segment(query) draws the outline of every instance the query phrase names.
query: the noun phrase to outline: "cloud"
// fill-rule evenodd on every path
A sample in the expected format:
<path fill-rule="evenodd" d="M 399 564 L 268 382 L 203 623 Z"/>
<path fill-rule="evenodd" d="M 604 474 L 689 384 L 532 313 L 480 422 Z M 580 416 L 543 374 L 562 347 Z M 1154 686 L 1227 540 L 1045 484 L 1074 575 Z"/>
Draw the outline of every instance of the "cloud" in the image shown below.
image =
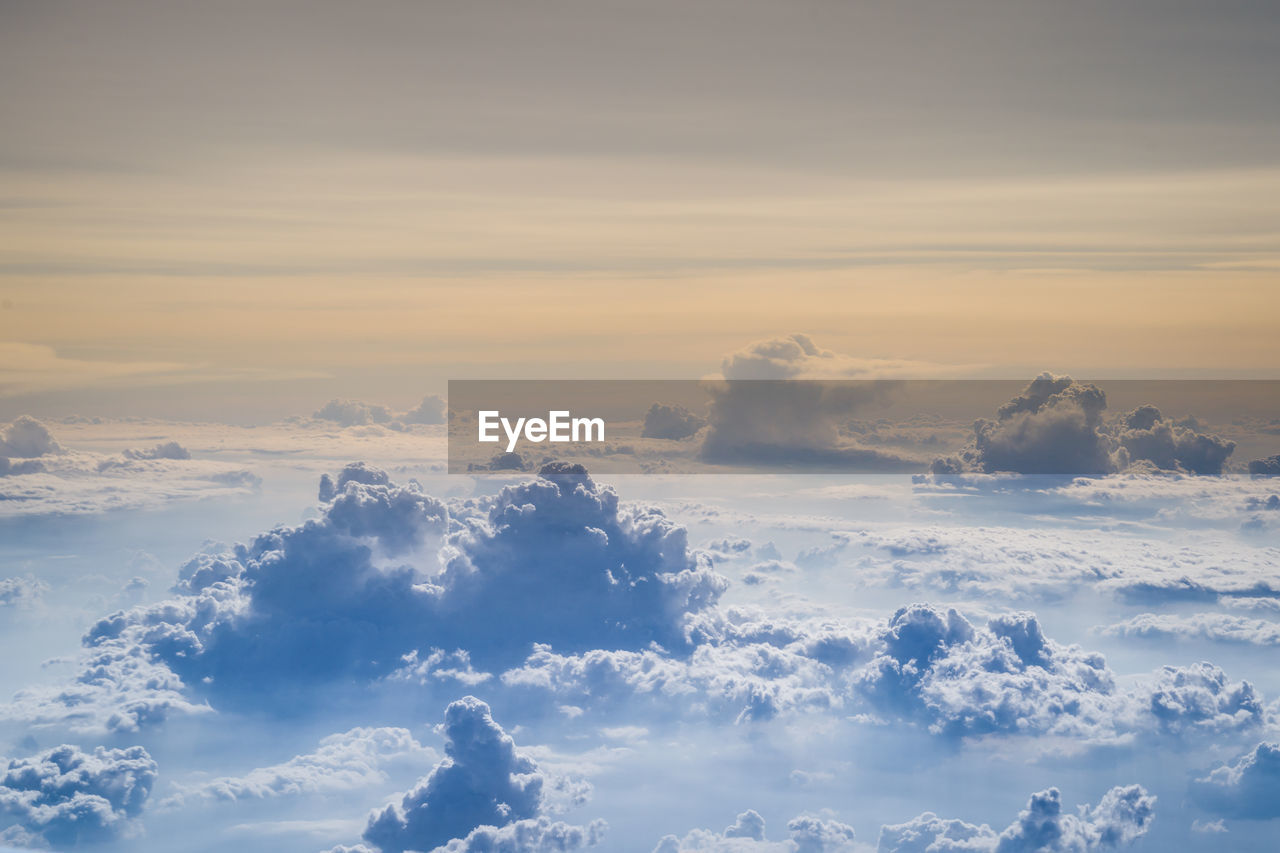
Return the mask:
<path fill-rule="evenodd" d="M 25 576 L 17 576 L 0 578 L 0 608 L 11 607 L 19 609 L 29 609 L 41 601 L 44 595 L 48 590 L 48 585 L 29 574 Z"/>
<path fill-rule="evenodd" d="M 405 424 L 416 425 L 435 425 L 445 423 L 445 401 L 439 395 L 429 395 L 416 407 L 400 415 L 398 420 Z"/>
<path fill-rule="evenodd" d="M 512 822 L 502 827 L 484 826 L 476 828 L 464 838 L 452 840 L 436 849 L 433 853 L 563 853 L 599 844 L 607 827 L 604 821 L 597 820 L 586 826 L 577 826 L 540 817 Z"/>
<path fill-rule="evenodd" d="M 24 415 L 16 419 L 0 432 L 0 456 L 30 459 L 50 454 L 61 453 L 62 449 L 45 425 L 32 417 Z"/>
<path fill-rule="evenodd" d="M 881 827 L 877 853 L 940 853 L 946 851 L 977 853 L 1087 853 L 1127 846 L 1146 834 L 1154 818 L 1156 798 L 1139 785 L 1111 788 L 1093 808 L 1082 807 L 1077 814 L 1063 813 L 1060 792 L 1055 787 L 1033 794 L 1015 821 L 999 834 L 986 825 L 973 825 L 960 820 L 944 820 L 929 811 L 905 823 Z"/>
<path fill-rule="evenodd" d="M 385 424 L 392 420 L 392 412 L 385 406 L 368 404 L 361 402 L 342 399 L 331 399 L 311 416 L 317 419 L 331 421 L 343 427 L 360 426 L 372 424 Z"/>
<path fill-rule="evenodd" d="M 24 415 L 0 432 L 0 511 L 0 515 L 82 515 L 121 509 L 140 509 L 166 506 L 174 501 L 195 497 L 241 495 L 260 486 L 260 478 L 243 468 L 223 462 L 192 460 L 189 452 L 175 441 L 163 442 L 149 449 L 127 449 L 119 457 L 71 449 L 58 442 L 45 424 Z"/>
<path fill-rule="evenodd" d="M 767 840 L 765 820 L 753 809 L 739 814 L 734 823 L 718 834 L 706 829 L 695 829 L 682 838 L 672 835 L 665 836 L 654 849 L 654 853 L 853 853 L 855 833 L 851 827 L 833 820 L 825 820 L 809 815 L 800 815 L 787 823 L 790 839 L 775 842 Z"/>
<path fill-rule="evenodd" d="M 220 777 L 194 786 L 178 785 L 176 794 L 165 801 L 165 805 L 179 805 L 194 799 L 225 801 L 271 798 L 311 793 L 331 793 L 357 790 L 387 781 L 383 767 L 393 762 L 435 760 L 434 751 L 418 743 L 407 729 L 392 727 L 361 727 L 323 738 L 315 752 L 296 756 L 280 764 L 255 769 L 240 777 Z"/>
<path fill-rule="evenodd" d="M 413 484 L 397 487 L 381 470 L 352 465 L 326 487 L 320 516 L 297 527 L 278 527 L 228 552 L 196 555 L 182 570 L 174 599 L 118 612 L 98 621 L 86 634 L 85 681 L 91 668 L 94 693 L 102 700 L 131 696 L 134 671 L 151 669 L 161 710 L 182 708 L 176 699 L 185 689 L 224 702 L 263 703 L 342 678 L 370 682 L 395 672 L 415 650 L 461 649 L 482 666 L 522 660 L 536 643 L 550 643 L 569 652 L 588 649 L 690 648 L 685 626 L 690 616 L 715 604 L 728 582 L 711 570 L 709 558 L 688 549 L 686 532 L 651 506 L 622 507 L 614 490 L 596 485 L 581 467 L 551 465 L 538 479 L 504 488 L 498 495 L 447 506 Z M 115 677 L 124 681 L 114 692 L 106 685 Z M 55 714 L 58 709 L 41 706 L 40 714 Z"/>
<path fill-rule="evenodd" d="M 654 403 L 645 414 L 641 437 L 671 440 L 680 440 L 693 435 L 705 425 L 706 421 L 682 406 Z"/>
<path fill-rule="evenodd" d="M 123 454 L 124 458 L 134 460 L 152 460 L 157 459 L 186 460 L 191 458 L 190 452 L 176 441 L 161 442 L 151 449 L 125 450 Z"/>
<path fill-rule="evenodd" d="M 769 720 L 783 713 L 811 710 L 828 711 L 843 706 L 850 691 L 851 665 L 866 654 L 868 639 L 865 630 L 818 618 L 804 620 L 771 618 L 745 607 L 705 614 L 693 623 L 694 650 L 689 656 L 675 656 L 658 649 L 627 651 L 598 649 L 575 655 L 561 655 L 548 646 L 538 646 L 522 666 L 503 672 L 502 681 L 509 687 L 548 692 L 560 703 L 606 712 L 620 708 L 631 714 L 642 708 L 656 714 L 688 713 L 729 719 L 742 723 Z"/>
<path fill-rule="evenodd" d="M 981 419 L 974 423 L 972 442 L 957 456 L 939 458 L 932 464 L 934 474 L 949 475 L 970 471 L 1033 474 L 1099 476 L 1119 471 L 1140 462 L 1157 469 L 1200 474 L 1220 474 L 1236 443 L 1168 422 L 1154 406 L 1141 406 L 1111 424 L 1105 423 L 1106 395 L 1098 386 L 1045 372 L 1028 384 L 1022 393 L 999 408 L 995 420 Z"/>
<path fill-rule="evenodd" d="M 721 375 L 728 380 L 833 379 L 873 379 L 896 378 L 908 375 L 936 377 L 941 366 L 918 362 L 884 359 L 865 359 L 836 353 L 819 347 L 806 334 L 793 334 L 754 342 L 741 350 L 728 355 L 722 360 Z"/>
<path fill-rule="evenodd" d="M 1223 613 L 1169 614 L 1143 613 L 1122 622 L 1100 628 L 1102 633 L 1112 636 L 1131 638 L 1156 639 L 1205 640 L 1213 642 L 1240 643 L 1268 647 L 1280 646 L 1280 623 Z"/>
<path fill-rule="evenodd" d="M 1251 730 L 1267 720 L 1264 706 L 1249 681 L 1231 683 L 1222 669 L 1206 662 L 1187 667 L 1165 666 L 1127 691 L 1118 691 L 1115 677 L 1101 655 L 1046 639 L 1035 616 L 1025 612 L 993 617 L 984 628 L 976 628 L 955 611 L 917 604 L 898 610 L 882 635 L 882 648 L 860 674 L 857 689 L 878 712 L 918 720 L 935 733 L 960 737 L 993 734 L 1053 734 L 1093 741 L 1112 741 L 1130 734 L 1177 736 Z"/>
<path fill-rule="evenodd" d="M 442 729 L 447 757 L 399 801 L 371 815 L 363 839 L 386 853 L 401 853 L 405 850 L 432 850 L 458 839 L 447 851 L 509 849 L 514 851 L 571 850 L 596 841 L 603 828 L 597 825 L 587 829 L 542 821 L 543 789 L 548 779 L 529 756 L 517 752 L 514 741 L 493 719 L 488 705 L 470 695 L 448 705 Z"/>
<path fill-rule="evenodd" d="M 1280 476 L 1280 455 L 1273 455 L 1273 456 L 1252 460 L 1249 464 L 1249 473 L 1254 476 L 1262 476 L 1269 477 Z"/>
<path fill-rule="evenodd" d="M 0 819 L 10 822 L 10 828 L 0 838 L 19 844 L 37 842 L 61 847 L 114 839 L 133 833 L 137 828 L 134 819 L 141 813 L 159 770 L 144 748 L 138 746 L 122 749 L 95 748 L 94 752 L 86 752 L 75 746 L 63 745 L 28 758 L 10 759 L 0 782 Z"/>
<path fill-rule="evenodd" d="M 1231 817 L 1264 820 L 1280 818 L 1280 743 L 1260 743 L 1250 752 L 1239 757 L 1234 764 L 1219 767 L 1192 784 L 1191 792 L 1194 800 L 1201 806 L 1213 813 Z"/>

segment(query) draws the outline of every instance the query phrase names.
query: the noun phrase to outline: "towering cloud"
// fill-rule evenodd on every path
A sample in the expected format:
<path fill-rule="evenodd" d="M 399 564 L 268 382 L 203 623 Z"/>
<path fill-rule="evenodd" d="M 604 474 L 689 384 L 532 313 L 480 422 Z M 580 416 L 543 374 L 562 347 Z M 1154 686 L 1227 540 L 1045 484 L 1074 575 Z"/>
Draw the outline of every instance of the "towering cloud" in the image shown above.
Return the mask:
<path fill-rule="evenodd" d="M 182 571 L 175 599 L 114 614 L 94 624 L 84 639 L 91 659 L 106 658 L 119 668 L 129 660 L 172 672 L 156 682 L 198 685 L 218 702 L 239 698 L 258 703 L 340 677 L 371 679 L 391 673 L 414 650 L 465 648 L 482 665 L 522 660 L 537 642 L 568 650 L 646 648 L 651 642 L 676 651 L 689 645 L 684 630 L 688 617 L 714 604 L 728 584 L 704 557 L 689 550 L 685 531 L 650 507 L 621 507 L 613 489 L 597 486 L 580 466 L 546 466 L 538 479 L 509 487 L 493 497 L 447 505 L 413 486 L 394 486 L 383 472 L 357 464 L 322 486 L 323 515 L 298 527 L 279 527 L 225 553 L 197 555 Z"/>
<path fill-rule="evenodd" d="M 967 471 L 1062 475 L 1105 475 L 1141 462 L 1157 469 L 1200 474 L 1221 474 L 1235 443 L 1167 421 L 1154 406 L 1141 406 L 1112 423 L 1105 422 L 1106 396 L 1096 385 L 1075 382 L 1071 378 L 1044 373 L 1031 382 L 1020 395 L 998 408 L 995 420 L 977 420 L 970 445 L 958 456 L 936 459 L 931 469 L 937 474 L 955 474 Z"/>
<path fill-rule="evenodd" d="M 541 814 L 545 777 L 531 758 L 518 752 L 514 742 L 493 719 L 488 705 L 469 695 L 447 706 L 443 728 L 446 758 L 399 801 L 370 816 L 363 838 L 385 853 L 401 853 L 406 850 L 432 850 L 455 841 L 447 850 L 456 851 L 507 849 L 525 851 L 574 849 L 599 838 L 601 827 L 584 828 L 549 823 Z"/>
<path fill-rule="evenodd" d="M 1110 789 L 1093 808 L 1084 808 L 1077 814 L 1063 812 L 1060 793 L 1055 787 L 1032 795 L 1026 807 L 1012 824 L 998 834 L 987 825 L 973 825 L 960 820 L 944 820 L 929 811 L 905 823 L 881 827 L 877 853 L 933 853 L 937 851 L 967 851 L 971 853 L 1089 853 L 1126 846 L 1146 834 L 1154 818 L 1155 798 L 1138 784 Z"/>

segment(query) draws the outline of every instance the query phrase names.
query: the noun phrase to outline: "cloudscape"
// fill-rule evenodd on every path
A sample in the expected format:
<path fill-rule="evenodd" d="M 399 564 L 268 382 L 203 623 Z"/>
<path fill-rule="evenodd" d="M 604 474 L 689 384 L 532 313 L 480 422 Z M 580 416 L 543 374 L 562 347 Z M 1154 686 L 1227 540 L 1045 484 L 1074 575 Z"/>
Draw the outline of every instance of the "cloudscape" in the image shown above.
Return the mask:
<path fill-rule="evenodd" d="M 1280 13 L 1265 2 L 598 2 L 11 2 L 0 6 L 0 609 L 0 851 L 154 853 L 1048 853 L 1272 851 L 1280 848 L 1280 317 L 1280 160 L 1276 156 Z"/>

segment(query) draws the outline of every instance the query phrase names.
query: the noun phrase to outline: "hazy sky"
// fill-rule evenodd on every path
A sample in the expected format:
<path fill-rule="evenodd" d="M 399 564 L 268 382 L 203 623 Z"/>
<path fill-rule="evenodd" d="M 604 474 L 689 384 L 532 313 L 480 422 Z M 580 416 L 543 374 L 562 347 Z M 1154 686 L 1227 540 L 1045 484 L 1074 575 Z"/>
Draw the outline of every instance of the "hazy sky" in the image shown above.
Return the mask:
<path fill-rule="evenodd" d="M 844 353 L 974 366 L 975 372 L 1054 369 L 1096 374 L 1275 372 L 1280 254 L 1280 13 L 1273 2 L 677 2 L 75 3 L 3 1 L 0 24 L 0 407 L 89 410 L 123 386 L 143 408 L 172 391 L 136 391 L 201 380 L 182 394 L 234 411 L 290 396 L 371 390 L 405 403 L 453 375 L 698 376 L 747 340 L 801 331 Z"/>

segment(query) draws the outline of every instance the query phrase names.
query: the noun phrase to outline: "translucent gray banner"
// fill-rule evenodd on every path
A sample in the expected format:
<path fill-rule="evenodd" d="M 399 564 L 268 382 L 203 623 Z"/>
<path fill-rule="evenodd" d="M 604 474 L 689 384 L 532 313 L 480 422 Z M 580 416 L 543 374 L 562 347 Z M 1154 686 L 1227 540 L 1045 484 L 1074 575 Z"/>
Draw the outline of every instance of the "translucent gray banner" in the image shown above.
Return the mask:
<path fill-rule="evenodd" d="M 1228 474 L 1275 475 L 1280 470 L 1280 380 L 1077 380 L 1045 374 L 1031 381 L 997 380 L 454 380 L 449 383 L 449 472 L 463 474 L 533 473 L 549 461 L 580 462 L 593 472 L 635 474 L 753 473 L 932 473 L 939 476 L 1002 472 L 1063 476 L 1098 476 L 1125 471 L 1161 471 L 1208 476 Z"/>

